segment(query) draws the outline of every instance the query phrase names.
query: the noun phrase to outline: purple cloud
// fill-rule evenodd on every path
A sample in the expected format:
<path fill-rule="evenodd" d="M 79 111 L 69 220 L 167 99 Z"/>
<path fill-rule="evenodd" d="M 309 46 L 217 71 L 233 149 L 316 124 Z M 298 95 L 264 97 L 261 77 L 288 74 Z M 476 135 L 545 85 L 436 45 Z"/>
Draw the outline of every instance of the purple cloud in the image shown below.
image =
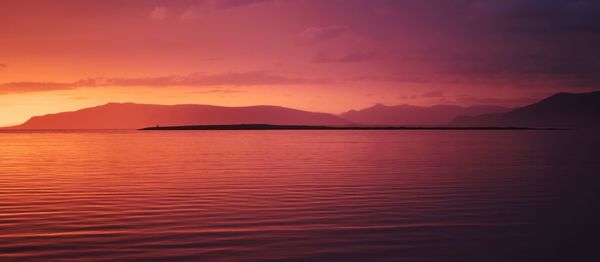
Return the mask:
<path fill-rule="evenodd" d="M 224 8 L 222 9 L 238 7 L 256 4 L 265 3 L 275 1 L 273 0 L 213 0 L 212 2 L 215 7 L 220 8 Z"/>
<path fill-rule="evenodd" d="M 316 54 L 312 61 L 316 63 L 351 63 L 368 61 L 373 60 L 377 58 L 374 52 L 357 51 L 349 53 L 338 56 L 331 55 L 330 53 L 324 52 L 320 52 Z"/>
<path fill-rule="evenodd" d="M 309 42 L 318 42 L 337 38 L 343 35 L 348 32 L 348 28 L 344 26 L 332 25 L 333 26 L 314 27 L 310 27 L 299 33 L 298 36 L 302 41 Z"/>

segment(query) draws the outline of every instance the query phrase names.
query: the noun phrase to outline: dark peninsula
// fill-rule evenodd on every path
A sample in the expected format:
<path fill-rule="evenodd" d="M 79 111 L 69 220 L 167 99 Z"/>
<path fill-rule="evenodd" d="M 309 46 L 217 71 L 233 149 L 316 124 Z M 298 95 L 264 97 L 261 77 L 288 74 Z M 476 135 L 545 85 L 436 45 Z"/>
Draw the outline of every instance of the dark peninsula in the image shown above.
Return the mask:
<path fill-rule="evenodd" d="M 138 130 L 542 130 L 537 128 L 517 127 L 418 127 L 396 126 L 323 126 L 301 125 L 281 125 L 259 124 L 239 124 L 235 125 L 198 125 L 176 126 L 163 126 L 147 127 Z"/>

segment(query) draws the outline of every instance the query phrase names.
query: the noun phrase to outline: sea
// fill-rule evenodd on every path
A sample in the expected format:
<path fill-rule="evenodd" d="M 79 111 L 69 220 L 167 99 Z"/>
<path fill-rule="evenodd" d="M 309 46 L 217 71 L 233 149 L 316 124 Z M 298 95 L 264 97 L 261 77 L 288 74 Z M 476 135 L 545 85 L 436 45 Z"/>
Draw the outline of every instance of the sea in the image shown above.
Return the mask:
<path fill-rule="evenodd" d="M 600 253 L 599 223 L 600 219 L 600 130 L 266 130 L 217 131 L 53 130 L 0 130 L 0 261 L 597 261 Z"/>

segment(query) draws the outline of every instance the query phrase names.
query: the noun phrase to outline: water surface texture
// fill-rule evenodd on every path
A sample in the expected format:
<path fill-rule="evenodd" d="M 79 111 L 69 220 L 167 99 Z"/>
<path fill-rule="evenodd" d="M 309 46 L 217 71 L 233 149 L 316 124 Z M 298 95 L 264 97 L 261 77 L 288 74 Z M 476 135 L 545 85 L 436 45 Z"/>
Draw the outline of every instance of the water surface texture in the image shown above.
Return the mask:
<path fill-rule="evenodd" d="M 0 133 L 0 261 L 59 260 L 87 261 L 142 260 L 261 261 L 268 260 L 441 261 L 590 260 L 596 248 L 594 236 L 598 215 L 600 160 L 600 136 L 590 131 L 325 131 L 4 131 Z"/>

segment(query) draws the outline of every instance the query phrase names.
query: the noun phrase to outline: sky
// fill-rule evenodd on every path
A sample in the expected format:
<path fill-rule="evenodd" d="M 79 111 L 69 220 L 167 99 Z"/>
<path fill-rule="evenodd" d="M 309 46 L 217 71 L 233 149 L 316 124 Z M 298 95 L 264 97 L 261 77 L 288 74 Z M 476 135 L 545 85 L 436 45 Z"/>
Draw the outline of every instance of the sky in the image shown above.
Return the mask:
<path fill-rule="evenodd" d="M 423 106 L 437 104 L 522 106 L 557 92 L 586 92 L 600 89 L 600 1 L 590 0 L 249 0 L 36 0 L 2 0 L 0 7 L 0 126 L 19 124 L 31 116 L 66 111 L 113 102 L 129 102 L 163 104 L 205 104 L 231 106 L 268 104 L 322 112 L 338 113 L 382 103 L 387 105 L 410 104 Z"/>

